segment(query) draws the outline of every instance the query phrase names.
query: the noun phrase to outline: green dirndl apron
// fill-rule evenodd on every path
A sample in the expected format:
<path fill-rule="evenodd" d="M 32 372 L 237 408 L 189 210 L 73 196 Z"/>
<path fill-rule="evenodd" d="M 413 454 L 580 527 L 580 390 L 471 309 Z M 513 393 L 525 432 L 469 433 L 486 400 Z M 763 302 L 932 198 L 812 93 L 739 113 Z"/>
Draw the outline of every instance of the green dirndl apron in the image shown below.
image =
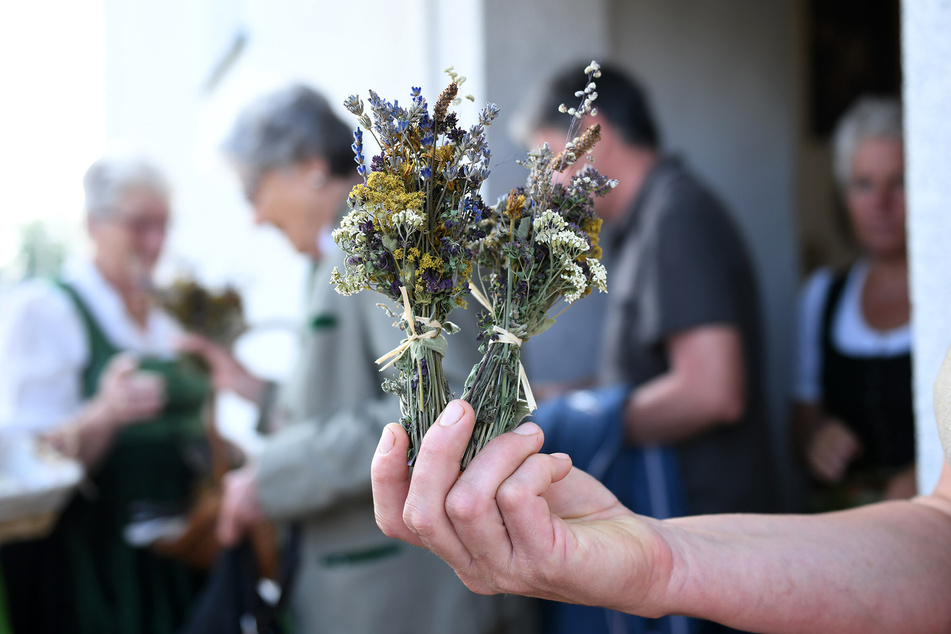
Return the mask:
<path fill-rule="evenodd" d="M 7 618 L 6 591 L 2 571 L 0 571 L 0 634 L 12 634 Z"/>
<path fill-rule="evenodd" d="M 92 494 L 76 496 L 61 517 L 49 541 L 50 551 L 60 563 L 56 591 L 59 613 L 57 631 L 84 634 L 175 634 L 200 590 L 201 575 L 146 548 L 131 547 L 123 538 L 123 530 L 130 523 L 132 507 L 138 502 L 188 506 L 207 454 L 207 440 L 202 428 L 201 411 L 210 388 L 206 373 L 180 359 L 144 359 L 140 360 L 140 369 L 158 373 L 165 379 L 166 405 L 156 418 L 126 426 L 116 436 L 107 456 L 91 475 Z M 82 376 L 83 396 L 87 399 L 95 395 L 102 372 L 119 349 L 110 342 L 74 289 L 63 283 L 57 283 L 74 301 L 84 323 L 89 341 L 90 361 Z M 8 570 L 7 585 L 14 583 Z"/>

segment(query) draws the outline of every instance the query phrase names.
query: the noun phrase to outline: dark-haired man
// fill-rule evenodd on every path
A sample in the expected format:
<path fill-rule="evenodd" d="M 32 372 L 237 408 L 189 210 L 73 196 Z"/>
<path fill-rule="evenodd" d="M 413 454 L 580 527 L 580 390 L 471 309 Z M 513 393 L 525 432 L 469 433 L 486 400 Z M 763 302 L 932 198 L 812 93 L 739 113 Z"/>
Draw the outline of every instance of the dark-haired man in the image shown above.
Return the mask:
<path fill-rule="evenodd" d="M 634 384 L 624 407 L 624 436 L 634 446 L 671 445 L 679 457 L 689 513 L 771 511 L 773 494 L 768 427 L 764 411 L 757 290 L 746 247 L 738 229 L 719 201 L 696 179 L 680 159 L 662 153 L 659 133 L 642 87 L 619 69 L 605 64 L 596 80 L 598 121 L 602 137 L 593 153 L 596 168 L 620 182 L 610 195 L 595 200 L 595 209 L 607 224 L 606 264 L 610 277 L 599 384 Z M 526 108 L 525 127 L 535 145 L 546 141 L 557 153 L 564 145 L 570 119 L 557 111 L 561 103 L 571 104 L 586 82 L 579 66 L 554 77 Z"/>

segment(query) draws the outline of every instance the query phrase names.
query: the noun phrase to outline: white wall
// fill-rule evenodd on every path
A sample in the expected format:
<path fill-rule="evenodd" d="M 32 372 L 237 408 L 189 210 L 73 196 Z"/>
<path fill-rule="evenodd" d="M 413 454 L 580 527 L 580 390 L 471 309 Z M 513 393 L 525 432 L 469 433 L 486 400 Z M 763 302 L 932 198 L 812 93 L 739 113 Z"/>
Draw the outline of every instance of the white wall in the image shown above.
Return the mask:
<path fill-rule="evenodd" d="M 951 103 L 951 4 L 947 0 L 905 0 L 902 4 L 902 23 L 906 158 L 906 185 L 908 212 L 914 366 L 914 399 L 918 438 L 918 481 L 921 492 L 930 492 L 938 478 L 944 460 L 935 424 L 932 394 L 934 380 L 946 351 L 951 343 L 951 217 L 951 126 L 948 121 Z"/>
<path fill-rule="evenodd" d="M 23 225 L 40 219 L 52 239 L 77 249 L 83 244 L 82 212 L 83 204 L 82 175 L 91 162 L 100 155 L 105 135 L 104 105 L 105 95 L 103 29 L 103 0 L 54 0 L 41 3 L 0 2 L 0 140 L 0 181 L 3 191 L 3 207 L 0 211 L 0 269 L 12 264 L 20 251 Z M 23 271 L 12 265 L 10 270 L 0 271 L 0 285 L 20 279 Z"/>

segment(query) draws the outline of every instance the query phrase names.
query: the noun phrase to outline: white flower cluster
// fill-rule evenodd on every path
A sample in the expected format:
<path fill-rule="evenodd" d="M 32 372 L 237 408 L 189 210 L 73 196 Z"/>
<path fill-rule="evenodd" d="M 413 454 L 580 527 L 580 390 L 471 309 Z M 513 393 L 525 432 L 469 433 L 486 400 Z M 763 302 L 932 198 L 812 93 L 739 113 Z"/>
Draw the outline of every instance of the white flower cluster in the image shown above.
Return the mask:
<path fill-rule="evenodd" d="M 575 232 L 570 229 L 564 219 L 558 214 L 551 210 L 546 210 L 534 221 L 534 230 L 535 240 L 541 243 L 550 245 L 553 249 L 574 257 L 589 250 L 587 242 Z"/>
<path fill-rule="evenodd" d="M 563 104 L 559 105 L 559 112 L 566 113 L 578 119 L 583 118 L 586 114 L 597 115 L 597 109 L 593 107 L 593 103 L 597 98 L 596 83 L 592 80 L 601 76 L 600 66 L 597 61 L 593 61 L 583 70 L 588 77 L 588 82 L 583 90 L 575 92 L 575 97 L 583 99 L 580 106 L 576 108 L 570 108 Z"/>
<path fill-rule="evenodd" d="M 590 271 L 591 277 L 591 284 L 601 292 L 607 292 L 606 277 L 606 270 L 602 263 L 597 258 L 589 258 L 587 261 Z"/>
<path fill-rule="evenodd" d="M 564 297 L 566 302 L 570 304 L 577 300 L 585 293 L 588 283 L 580 266 L 574 262 L 567 256 L 563 256 L 562 259 L 563 270 L 560 278 L 566 282 L 566 287 L 564 291 Z"/>
<path fill-rule="evenodd" d="M 369 289 L 369 278 L 364 267 L 348 267 L 348 274 L 345 278 L 335 266 L 331 275 L 331 283 L 335 285 L 336 292 L 345 296 L 349 296 L 364 290 Z"/>
<path fill-rule="evenodd" d="M 413 230 L 419 229 L 423 226 L 424 220 L 423 216 L 418 211 L 411 209 L 407 209 L 393 214 L 391 219 L 394 225 L 404 227 Z"/>
<path fill-rule="evenodd" d="M 339 227 L 332 232 L 332 236 L 335 242 L 339 245 L 346 243 L 351 245 L 362 244 L 366 243 L 366 235 L 360 230 L 359 225 L 369 218 L 367 213 L 360 213 L 354 210 L 343 218 Z"/>

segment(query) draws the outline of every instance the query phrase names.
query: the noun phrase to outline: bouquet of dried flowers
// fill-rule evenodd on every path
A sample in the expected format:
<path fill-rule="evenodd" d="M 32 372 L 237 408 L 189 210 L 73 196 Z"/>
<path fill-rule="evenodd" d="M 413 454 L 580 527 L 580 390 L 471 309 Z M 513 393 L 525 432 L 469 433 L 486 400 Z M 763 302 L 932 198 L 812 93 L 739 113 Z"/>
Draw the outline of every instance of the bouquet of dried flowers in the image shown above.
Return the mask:
<path fill-rule="evenodd" d="M 456 328 L 445 319 L 453 308 L 466 305 L 465 297 L 472 269 L 470 245 L 482 236 L 478 224 L 486 210 L 478 191 L 489 172 L 490 153 L 486 140 L 486 129 L 499 113 L 495 104 L 486 105 L 479 115 L 477 124 L 466 130 L 460 127 L 456 113 L 450 111 L 464 79 L 451 71 L 452 82 L 440 95 L 431 112 L 420 88 L 413 87 L 407 108 L 387 101 L 369 90 L 369 113 L 364 112 L 364 102 L 354 94 L 343 105 L 358 118 L 353 147 L 358 172 L 365 180 L 353 188 L 349 197 L 350 211 L 332 237 L 346 255 L 343 273 L 335 268 L 331 281 L 344 296 L 367 289 L 379 292 L 397 304 L 402 312 L 390 312 L 406 335 L 399 346 L 377 362 L 396 366 L 397 377 L 384 381 L 384 389 L 400 397 L 402 420 L 411 440 L 410 457 L 412 461 L 426 431 L 452 397 L 441 364 L 448 344 L 442 333 L 451 334 Z M 364 129 L 373 137 L 381 151 L 367 164 L 364 155 Z"/>
<path fill-rule="evenodd" d="M 206 288 L 195 280 L 185 277 L 178 277 L 169 287 L 157 290 L 156 296 L 161 306 L 189 331 L 201 335 L 217 344 L 229 349 L 247 327 L 243 314 L 243 306 L 240 294 L 234 288 L 226 287 L 219 292 Z"/>
<path fill-rule="evenodd" d="M 557 182 L 557 176 L 590 151 L 600 137 L 600 125 L 594 124 L 578 137 L 572 139 L 583 117 L 593 111 L 598 65 L 594 63 L 586 69 L 589 83 L 578 95 L 582 102 L 578 108 L 560 107 L 572 119 L 565 151 L 555 156 L 547 145 L 530 152 L 527 161 L 519 162 L 530 170 L 526 186 L 514 189 L 490 209 L 479 225 L 486 234 L 472 244 L 479 270 L 472 285 L 472 294 L 487 310 L 480 318 L 483 359 L 470 373 L 463 398 L 472 404 L 476 415 L 476 426 L 462 463 L 463 468 L 490 439 L 517 426 L 536 406 L 520 360 L 521 345 L 531 337 L 547 330 L 562 310 L 594 289 L 606 292 L 606 272 L 599 260 L 601 253 L 598 243 L 601 221 L 594 213 L 593 198 L 605 194 L 618 183 L 605 177 L 589 165 L 569 179 L 567 186 Z"/>

